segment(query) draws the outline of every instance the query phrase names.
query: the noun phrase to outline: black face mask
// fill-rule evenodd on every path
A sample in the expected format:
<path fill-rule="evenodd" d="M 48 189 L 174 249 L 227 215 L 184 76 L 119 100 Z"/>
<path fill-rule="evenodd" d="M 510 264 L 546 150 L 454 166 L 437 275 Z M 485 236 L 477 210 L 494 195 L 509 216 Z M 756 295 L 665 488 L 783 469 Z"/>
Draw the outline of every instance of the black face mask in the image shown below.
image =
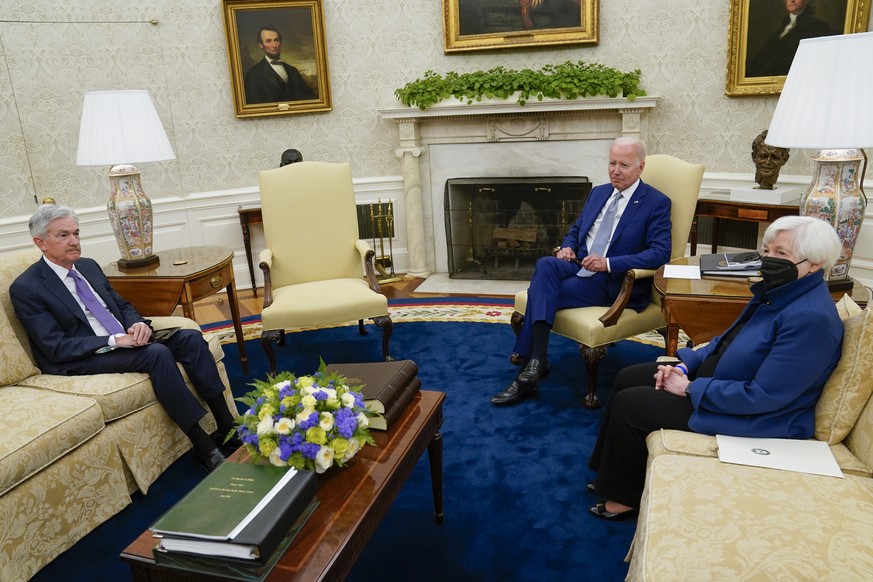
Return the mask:
<path fill-rule="evenodd" d="M 761 267 L 760 271 L 765 287 L 768 291 L 780 286 L 798 279 L 798 271 L 797 266 L 808 259 L 804 259 L 796 263 L 786 259 L 775 257 L 766 256 L 761 259 Z"/>

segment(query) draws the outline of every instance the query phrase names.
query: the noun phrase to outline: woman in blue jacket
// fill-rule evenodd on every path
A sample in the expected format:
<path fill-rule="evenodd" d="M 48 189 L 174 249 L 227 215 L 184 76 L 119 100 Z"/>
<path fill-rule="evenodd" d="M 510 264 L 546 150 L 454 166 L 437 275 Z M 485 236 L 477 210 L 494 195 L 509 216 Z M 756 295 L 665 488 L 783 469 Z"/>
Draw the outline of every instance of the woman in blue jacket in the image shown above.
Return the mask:
<path fill-rule="evenodd" d="M 607 499 L 590 508 L 591 514 L 606 519 L 619 519 L 635 515 L 644 487 L 647 452 L 645 440 L 650 432 L 664 428 L 736 436 L 805 439 L 814 435 L 814 410 L 824 385 L 840 359 L 843 327 L 823 276 L 839 257 L 841 244 L 834 228 L 822 220 L 805 216 L 789 216 L 773 221 L 763 236 L 762 281 L 751 286 L 752 298 L 737 320 L 722 334 L 698 350 L 683 348 L 676 353 L 682 362 L 671 365 L 648 363 L 627 367 L 617 375 L 610 404 L 605 411 L 595 448 L 587 466 L 598 473 L 596 481 L 587 487 Z"/>

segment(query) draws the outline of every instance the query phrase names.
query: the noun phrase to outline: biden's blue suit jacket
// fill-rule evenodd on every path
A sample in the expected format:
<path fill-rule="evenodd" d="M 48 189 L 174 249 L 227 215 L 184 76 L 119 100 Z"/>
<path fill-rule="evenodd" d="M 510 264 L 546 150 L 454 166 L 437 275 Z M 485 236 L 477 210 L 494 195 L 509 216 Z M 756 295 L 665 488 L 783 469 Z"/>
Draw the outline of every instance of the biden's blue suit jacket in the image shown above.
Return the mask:
<path fill-rule="evenodd" d="M 630 269 L 655 269 L 670 261 L 672 245 L 671 199 L 645 182 L 641 181 L 631 197 L 617 225 L 606 255 L 609 260 L 610 269 L 608 280 L 609 297 L 612 301 L 618 296 L 625 273 Z M 586 237 L 595 220 L 614 190 L 610 183 L 592 188 L 579 217 L 564 239 L 561 246 L 573 249 L 577 257 L 581 258 L 587 255 Z M 652 278 L 635 281 L 628 307 L 641 311 L 650 302 Z"/>

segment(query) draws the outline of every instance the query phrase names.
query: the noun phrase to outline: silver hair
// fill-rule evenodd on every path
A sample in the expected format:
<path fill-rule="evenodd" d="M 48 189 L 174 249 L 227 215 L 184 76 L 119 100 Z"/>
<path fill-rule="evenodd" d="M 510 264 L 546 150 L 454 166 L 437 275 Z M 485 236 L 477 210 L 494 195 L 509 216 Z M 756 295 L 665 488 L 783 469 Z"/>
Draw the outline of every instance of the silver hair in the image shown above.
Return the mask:
<path fill-rule="evenodd" d="M 631 146 L 635 148 L 637 158 L 640 163 L 644 163 L 647 155 L 645 143 L 643 141 L 637 138 L 626 136 L 616 138 L 613 142 L 613 145 L 620 145 Z"/>
<path fill-rule="evenodd" d="M 820 264 L 824 270 L 830 269 L 839 258 L 842 247 L 842 243 L 833 227 L 828 223 L 820 219 L 809 216 L 785 216 L 779 218 L 768 226 L 762 240 L 765 246 L 774 240 L 778 233 L 783 231 L 791 233 L 791 251 L 800 259 L 806 259 L 815 264 Z"/>
<path fill-rule="evenodd" d="M 50 224 L 55 220 L 63 218 L 71 218 L 75 219 L 78 225 L 78 218 L 75 212 L 71 207 L 63 205 L 45 204 L 39 206 L 30 219 L 28 224 L 31 237 L 36 238 L 45 238 Z"/>

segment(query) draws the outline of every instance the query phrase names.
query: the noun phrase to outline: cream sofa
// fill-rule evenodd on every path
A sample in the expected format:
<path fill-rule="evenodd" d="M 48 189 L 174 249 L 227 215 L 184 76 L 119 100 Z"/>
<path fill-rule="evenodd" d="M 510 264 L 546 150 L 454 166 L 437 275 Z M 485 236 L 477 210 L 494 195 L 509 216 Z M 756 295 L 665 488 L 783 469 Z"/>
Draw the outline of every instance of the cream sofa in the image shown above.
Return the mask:
<path fill-rule="evenodd" d="M 627 579 L 635 581 L 772 580 L 870 580 L 873 575 L 873 385 L 873 312 L 861 310 L 848 299 L 838 304 L 846 327 L 841 360 L 826 386 L 816 408 L 816 438 L 829 443 L 845 479 L 720 463 L 714 437 L 666 429 L 648 437 L 649 465 L 636 533 L 628 558 L 630 565 Z"/>
<path fill-rule="evenodd" d="M 25 331 L 16 318 L 9 297 L 9 286 L 16 276 L 40 256 L 37 250 L 0 257 L 0 427 L 0 581 L 25 580 L 100 524 L 131 503 L 131 493 L 137 490 L 147 494 L 149 485 L 190 447 L 190 442 L 157 403 L 147 374 L 135 373 L 72 377 L 41 374 L 33 363 Z M 179 317 L 152 318 L 155 328 L 175 326 L 199 328 L 192 320 Z M 224 355 L 216 340 L 209 342 L 226 389 L 229 385 L 221 359 Z M 207 433 L 215 430 L 214 419 L 208 414 L 201 423 Z M 229 388 L 225 394 L 232 411 L 236 411 Z"/>

